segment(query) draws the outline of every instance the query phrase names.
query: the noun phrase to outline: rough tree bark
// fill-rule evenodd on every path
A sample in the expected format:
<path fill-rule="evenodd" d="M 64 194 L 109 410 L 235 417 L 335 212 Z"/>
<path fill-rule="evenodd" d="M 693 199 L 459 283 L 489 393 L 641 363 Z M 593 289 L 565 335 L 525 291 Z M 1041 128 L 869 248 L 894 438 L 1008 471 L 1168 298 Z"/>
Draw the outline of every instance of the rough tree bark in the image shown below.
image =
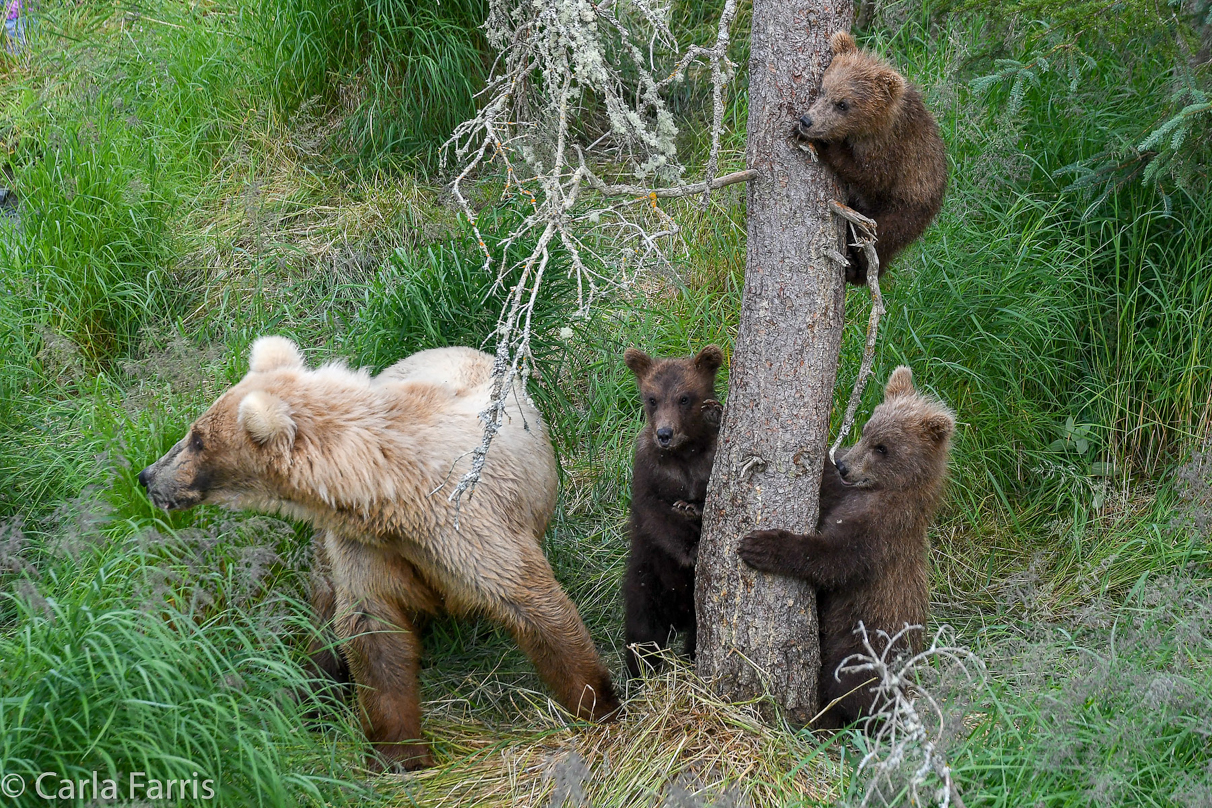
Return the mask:
<path fill-rule="evenodd" d="M 849 28 L 854 0 L 754 0 L 750 68 L 747 167 L 758 170 L 761 179 L 749 182 L 747 266 L 738 337 L 732 356 L 727 407 L 707 498 L 697 566 L 698 671 L 724 695 L 737 701 L 770 693 L 793 721 L 806 722 L 816 713 L 819 654 L 814 590 L 800 581 L 755 572 L 743 565 L 735 551 L 740 538 L 757 527 L 802 530 L 816 523 L 820 464 L 824 457 L 842 333 L 844 309 L 843 268 L 827 255 L 842 252 L 843 223 L 830 212 L 829 201 L 839 197 L 832 177 L 797 148 L 791 137 L 794 120 L 811 105 L 832 55 L 827 41 L 834 30 Z"/>

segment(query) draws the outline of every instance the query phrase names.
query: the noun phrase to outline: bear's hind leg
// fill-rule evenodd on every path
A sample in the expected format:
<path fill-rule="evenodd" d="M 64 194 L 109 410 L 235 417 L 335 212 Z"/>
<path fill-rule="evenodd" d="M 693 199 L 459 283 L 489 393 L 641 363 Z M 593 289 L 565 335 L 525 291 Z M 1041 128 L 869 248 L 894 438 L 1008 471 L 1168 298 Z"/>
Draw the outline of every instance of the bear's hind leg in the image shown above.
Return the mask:
<path fill-rule="evenodd" d="M 499 603 L 489 611 L 503 622 L 535 666 L 540 676 L 568 711 L 583 719 L 596 721 L 613 720 L 620 705 L 608 671 L 601 661 L 590 637 L 574 605 L 557 583 L 546 561 L 532 563 L 523 577 L 527 585 L 510 593 L 505 603 Z"/>
<path fill-rule="evenodd" d="M 834 671 L 822 668 L 821 675 L 819 709 L 826 711 L 812 723 L 813 729 L 837 729 L 847 726 L 872 713 L 876 695 L 871 691 L 875 684 L 872 673 L 843 673 L 840 677 L 840 682 L 834 675 Z"/>
<path fill-rule="evenodd" d="M 692 662 L 696 660 L 697 646 L 697 621 L 695 613 L 692 608 L 689 618 L 689 622 L 687 626 L 682 629 L 685 635 L 684 653 Z"/>
<path fill-rule="evenodd" d="M 672 627 L 662 603 L 664 588 L 656 575 L 644 564 L 636 559 L 633 555 L 624 579 L 625 616 L 624 620 L 625 656 L 629 678 L 639 678 L 646 667 L 660 671 L 662 664 L 659 652 L 667 647 Z"/>

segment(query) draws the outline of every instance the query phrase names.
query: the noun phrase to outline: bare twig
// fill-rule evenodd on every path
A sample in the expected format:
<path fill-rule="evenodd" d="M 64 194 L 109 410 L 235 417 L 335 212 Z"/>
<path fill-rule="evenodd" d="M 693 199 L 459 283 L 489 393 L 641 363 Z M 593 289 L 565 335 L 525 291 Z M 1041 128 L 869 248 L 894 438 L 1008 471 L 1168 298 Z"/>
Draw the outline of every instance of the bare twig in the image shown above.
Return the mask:
<path fill-rule="evenodd" d="M 862 248 L 868 263 L 867 272 L 867 283 L 872 295 L 872 304 L 867 331 L 867 336 L 858 374 L 839 432 L 829 451 L 830 462 L 835 462 L 835 454 L 852 428 L 863 391 L 871 374 L 880 319 L 885 311 L 879 284 L 879 259 L 875 248 L 876 236 L 876 222 L 847 206 L 831 200 L 831 210 L 848 221 L 851 233 L 855 240 L 854 245 Z"/>
<path fill-rule="evenodd" d="M 628 196 L 660 199 L 685 197 L 700 194 L 741 182 L 746 182 L 758 177 L 760 173 L 752 168 L 735 172 L 703 182 L 669 188 L 647 189 L 640 186 L 623 184 L 617 185 L 606 185 L 592 175 L 587 175 L 587 181 L 591 177 L 589 185 L 605 196 Z"/>
<path fill-rule="evenodd" d="M 837 215 L 855 225 L 872 234 L 876 233 L 876 221 L 862 214 L 850 207 L 835 200 L 830 200 L 830 209 Z"/>
<path fill-rule="evenodd" d="M 731 24 L 736 14 L 736 0 L 728 0 L 721 14 L 717 34 L 717 40 L 711 55 L 713 94 L 713 120 L 711 134 L 711 147 L 706 171 L 705 186 L 703 192 L 702 207 L 705 211 L 710 201 L 710 190 L 715 187 L 723 187 L 714 185 L 715 175 L 718 168 L 718 158 L 720 147 L 720 139 L 723 127 L 724 105 L 723 98 L 724 86 L 731 76 L 736 66 L 727 58 Z"/>
<path fill-rule="evenodd" d="M 879 794 L 908 792 L 910 804 L 925 805 L 934 802 L 945 808 L 953 803 L 960 808 L 965 808 L 949 766 L 937 742 L 947 722 L 942 705 L 919 681 L 919 674 L 934 661 L 949 665 L 965 677 L 970 685 L 982 684 L 986 678 L 984 662 L 968 649 L 955 646 L 951 627 L 944 625 L 936 631 L 929 647 L 917 654 L 904 654 L 910 634 L 923 631 L 923 626 L 907 624 L 893 635 L 879 629 L 875 633 L 880 649 L 875 648 L 865 626 L 861 621 L 856 631 L 860 636 L 863 650 L 842 660 L 835 675 L 855 673 L 870 674 L 881 710 L 866 720 L 871 742 L 869 750 L 857 767 L 857 773 L 869 777 L 860 805 L 866 808 Z M 907 764 L 912 767 L 906 783 L 897 782 Z M 932 783 L 938 783 L 942 787 L 932 788 Z"/>

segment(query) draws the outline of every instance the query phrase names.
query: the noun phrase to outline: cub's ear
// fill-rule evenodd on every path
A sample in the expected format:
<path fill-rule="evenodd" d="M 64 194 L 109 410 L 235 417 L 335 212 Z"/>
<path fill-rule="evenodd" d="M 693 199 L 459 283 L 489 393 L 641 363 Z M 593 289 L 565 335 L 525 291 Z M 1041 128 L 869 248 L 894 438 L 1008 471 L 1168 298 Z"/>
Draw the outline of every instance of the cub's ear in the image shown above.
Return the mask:
<path fill-rule="evenodd" d="M 636 377 L 642 379 L 649 373 L 653 365 L 653 361 L 651 357 L 645 353 L 635 348 L 628 348 L 624 354 L 624 360 L 626 365 L 632 370 Z"/>
<path fill-rule="evenodd" d="M 901 98 L 904 94 L 906 85 L 905 80 L 900 74 L 892 70 L 887 69 L 880 73 L 878 79 L 879 85 L 890 101 L 894 102 Z"/>
<path fill-rule="evenodd" d="M 266 372 L 278 369 L 289 368 L 300 369 L 304 367 L 304 362 L 301 354 L 295 343 L 286 338 L 278 336 L 266 336 L 258 339 L 254 342 L 250 355 L 250 372 Z"/>
<path fill-rule="evenodd" d="M 834 32 L 830 38 L 830 45 L 834 55 L 840 55 L 846 53 L 857 52 L 857 47 L 853 38 L 848 32 L 839 30 Z"/>
<path fill-rule="evenodd" d="M 245 396 L 238 406 L 237 421 L 248 433 L 254 442 L 264 446 L 277 445 L 288 448 L 293 443 L 296 432 L 296 425 L 292 417 L 289 405 L 278 397 L 264 391 L 253 391 Z"/>
<path fill-rule="evenodd" d="M 922 424 L 927 435 L 936 443 L 941 443 L 950 438 L 954 431 L 955 425 L 955 420 L 953 415 L 945 410 L 928 415 Z"/>
<path fill-rule="evenodd" d="M 709 345 L 704 348 L 695 356 L 694 361 L 695 368 L 699 371 L 713 377 L 722 365 L 724 357 L 720 347 L 713 345 Z"/>
<path fill-rule="evenodd" d="M 897 367 L 890 376 L 885 388 L 885 399 L 890 399 L 898 396 L 914 394 L 913 375 L 910 367 L 901 365 Z"/>

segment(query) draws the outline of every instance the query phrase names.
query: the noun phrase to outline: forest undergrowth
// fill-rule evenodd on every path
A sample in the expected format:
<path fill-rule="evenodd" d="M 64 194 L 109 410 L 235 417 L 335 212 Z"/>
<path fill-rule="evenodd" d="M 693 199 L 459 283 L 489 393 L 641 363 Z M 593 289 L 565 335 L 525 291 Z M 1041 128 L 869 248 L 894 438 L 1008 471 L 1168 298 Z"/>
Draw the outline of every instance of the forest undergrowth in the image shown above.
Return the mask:
<path fill-rule="evenodd" d="M 207 507 L 170 515 L 153 508 L 135 480 L 246 367 L 251 341 L 271 332 L 296 338 L 312 363 L 338 359 L 378 369 L 421 348 L 460 344 L 488 348 L 502 299 L 444 188 L 437 147 L 473 104 L 493 59 L 479 29 L 487 3 L 295 0 L 85 3 L 36 5 L 24 51 L 0 56 L 0 132 L 16 204 L 0 220 L 0 774 L 124 777 L 131 771 L 214 778 L 222 805 L 731 806 L 903 804 L 911 772 L 872 793 L 857 766 L 870 744 L 858 731 L 820 738 L 770 719 L 759 704 L 724 704 L 682 663 L 650 681 L 627 685 L 625 718 L 607 727 L 578 725 L 548 699 L 527 661 L 506 636 L 484 622 L 437 620 L 424 634 L 425 731 L 439 765 L 415 775 L 368 775 L 356 715 L 304 702 L 310 527 Z M 884 53 L 921 87 L 949 148 L 951 183 L 940 219 L 890 271 L 875 379 L 902 363 L 959 414 L 949 495 L 932 537 L 932 619 L 985 662 L 980 680 L 935 677 L 945 719 L 935 733 L 967 806 L 1212 805 L 1212 194 L 1208 194 L 1212 122 L 1208 3 L 1001 1 L 994 4 L 878 2 L 859 43 Z M 561 496 L 545 549 L 612 670 L 622 672 L 622 575 L 632 444 L 642 418 L 623 349 L 671 355 L 734 342 L 745 257 L 744 191 L 727 187 L 701 212 L 697 200 L 666 205 L 681 229 L 669 267 L 575 318 L 574 291 L 554 272 L 537 315 L 533 391 L 551 425 L 561 464 Z M 691 174 L 706 162 L 710 82 L 693 75 L 672 97 Z M 844 406 L 861 354 L 868 300 L 851 290 L 837 400 Z M 728 106 L 722 169 L 741 168 L 747 110 L 743 68 Z M 721 2 L 674 4 L 678 37 L 708 42 Z M 518 209 L 496 202 L 499 182 L 483 176 L 480 229 L 504 234 Z M 749 10 L 742 3 L 732 58 L 746 64 Z M 861 414 L 878 402 L 880 384 L 871 384 Z"/>

